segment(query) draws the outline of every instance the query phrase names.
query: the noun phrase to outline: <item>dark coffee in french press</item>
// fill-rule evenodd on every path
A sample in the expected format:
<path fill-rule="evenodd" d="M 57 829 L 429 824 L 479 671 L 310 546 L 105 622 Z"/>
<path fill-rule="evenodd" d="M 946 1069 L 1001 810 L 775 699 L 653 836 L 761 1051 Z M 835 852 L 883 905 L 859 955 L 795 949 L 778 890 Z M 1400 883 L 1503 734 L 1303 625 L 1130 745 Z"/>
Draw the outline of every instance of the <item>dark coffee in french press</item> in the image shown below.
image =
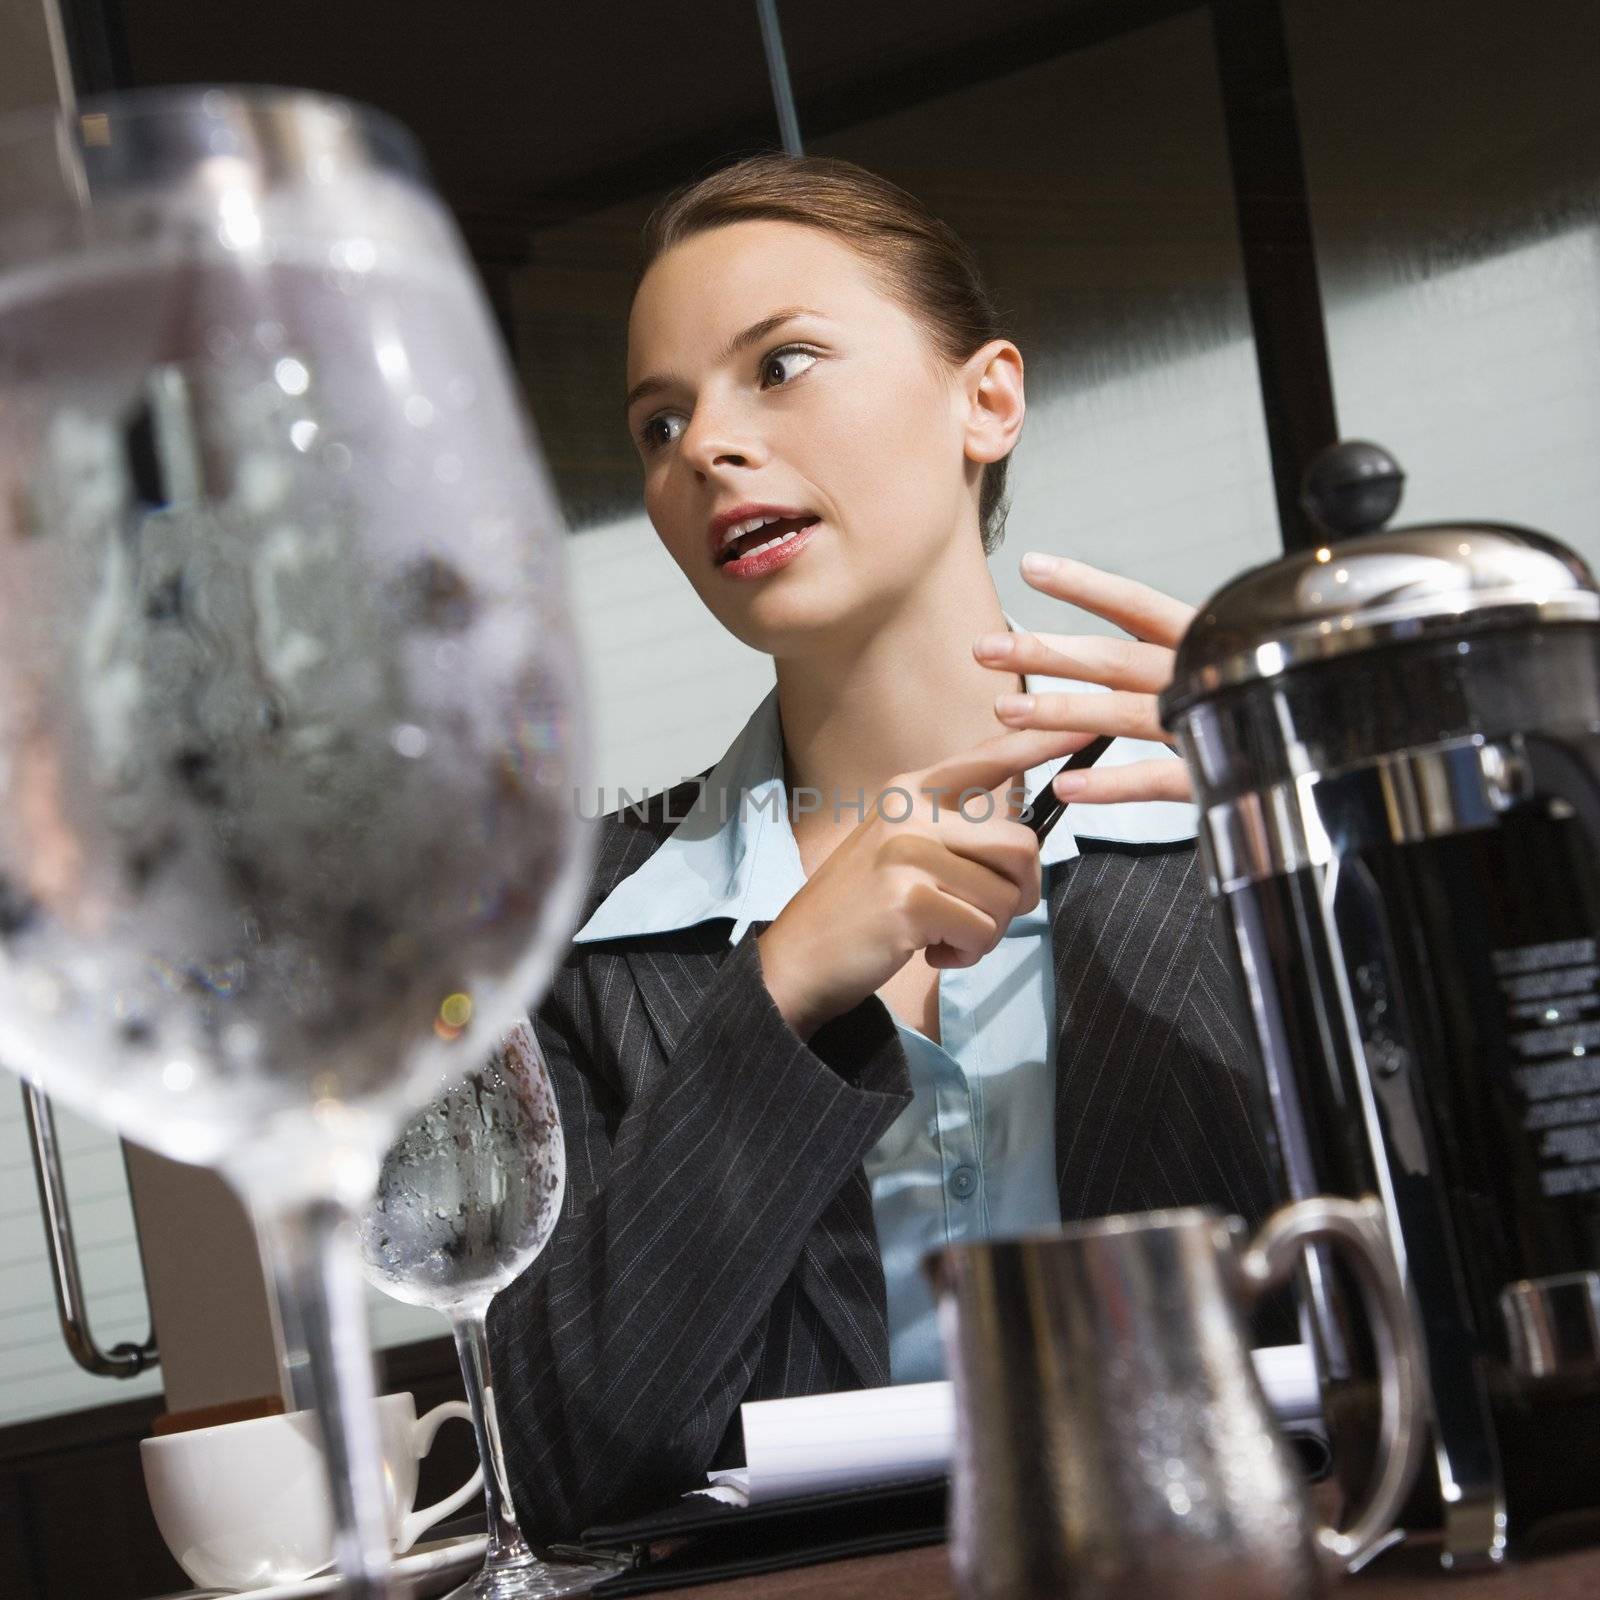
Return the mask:
<path fill-rule="evenodd" d="M 1398 502 L 1399 468 L 1377 447 L 1353 443 L 1326 455 L 1308 480 L 1308 500 L 1332 535 L 1327 545 L 1245 573 L 1206 603 L 1183 641 L 1162 709 L 1196 780 L 1203 851 L 1232 939 L 1268 1081 L 1271 1130 L 1288 1192 L 1379 1196 L 1410 1285 L 1427 1369 L 1437 1469 L 1406 1521 L 1442 1527 L 1447 1565 L 1490 1562 L 1545 1515 L 1600 1505 L 1600 586 L 1574 553 L 1538 532 L 1481 523 L 1381 529 Z M 1341 1462 L 1355 1462 L 1376 1411 L 1372 1356 L 1336 1264 L 1312 1260 L 1301 1298 Z"/>

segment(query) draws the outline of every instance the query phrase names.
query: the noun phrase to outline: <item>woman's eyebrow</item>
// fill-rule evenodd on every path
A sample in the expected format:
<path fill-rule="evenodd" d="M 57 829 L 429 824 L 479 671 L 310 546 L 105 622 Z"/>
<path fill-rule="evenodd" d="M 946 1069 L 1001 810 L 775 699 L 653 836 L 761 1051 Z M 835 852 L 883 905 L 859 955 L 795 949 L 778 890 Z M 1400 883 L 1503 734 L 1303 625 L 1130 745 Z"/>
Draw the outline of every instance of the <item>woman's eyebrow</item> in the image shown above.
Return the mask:
<path fill-rule="evenodd" d="M 822 313 L 803 307 L 791 307 L 779 310 L 751 325 L 735 335 L 718 355 L 716 365 L 724 364 L 750 345 L 760 341 L 788 321 L 804 316 L 823 317 Z M 647 377 L 630 390 L 624 403 L 625 416 L 638 400 L 671 387 L 681 381 L 670 375 Z"/>

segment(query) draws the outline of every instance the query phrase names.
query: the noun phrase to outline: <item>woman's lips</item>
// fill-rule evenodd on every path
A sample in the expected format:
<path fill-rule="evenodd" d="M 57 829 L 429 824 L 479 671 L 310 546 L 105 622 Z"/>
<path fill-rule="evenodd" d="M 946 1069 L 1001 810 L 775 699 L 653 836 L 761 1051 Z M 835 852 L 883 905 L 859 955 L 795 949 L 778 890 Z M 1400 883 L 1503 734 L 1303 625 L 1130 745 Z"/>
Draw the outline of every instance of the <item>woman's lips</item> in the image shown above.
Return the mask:
<path fill-rule="evenodd" d="M 794 560 L 811 540 L 820 525 L 819 521 L 813 521 L 786 540 L 770 547 L 720 564 L 718 571 L 730 579 L 748 581 L 761 578 Z"/>

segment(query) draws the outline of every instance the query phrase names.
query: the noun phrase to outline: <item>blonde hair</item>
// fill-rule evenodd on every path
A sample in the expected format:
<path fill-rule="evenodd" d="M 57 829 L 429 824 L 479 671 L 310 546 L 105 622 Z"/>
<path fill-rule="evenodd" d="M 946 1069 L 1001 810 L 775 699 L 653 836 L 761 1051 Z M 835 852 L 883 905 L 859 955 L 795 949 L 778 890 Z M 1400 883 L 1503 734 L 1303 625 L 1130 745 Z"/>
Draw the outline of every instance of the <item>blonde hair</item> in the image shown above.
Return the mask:
<path fill-rule="evenodd" d="M 702 232 L 743 220 L 785 220 L 833 233 L 849 243 L 872 267 L 883 289 L 922 324 L 944 358 L 959 365 L 990 340 L 1004 336 L 1000 315 L 984 283 L 975 255 L 958 234 L 907 191 L 862 167 L 841 159 L 773 153 L 745 158 L 667 196 L 648 217 L 643 234 L 643 254 L 634 287 L 657 258 L 675 244 Z M 985 555 L 993 554 L 1003 538 L 1008 457 L 984 465 L 980 489 L 979 517 Z"/>

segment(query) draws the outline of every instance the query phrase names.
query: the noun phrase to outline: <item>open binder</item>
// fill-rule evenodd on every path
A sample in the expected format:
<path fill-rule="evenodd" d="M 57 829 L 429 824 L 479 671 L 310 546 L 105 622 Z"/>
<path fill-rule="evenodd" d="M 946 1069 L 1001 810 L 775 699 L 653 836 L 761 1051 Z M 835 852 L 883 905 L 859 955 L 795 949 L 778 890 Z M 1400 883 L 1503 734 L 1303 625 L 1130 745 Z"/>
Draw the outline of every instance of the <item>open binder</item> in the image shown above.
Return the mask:
<path fill-rule="evenodd" d="M 942 1476 L 863 1485 L 736 1506 L 694 1492 L 655 1512 L 630 1521 L 586 1530 L 576 1544 L 551 1547 L 555 1556 L 607 1557 L 628 1563 L 591 1590 L 596 1597 L 620 1597 L 937 1543 L 945 1539 L 947 1480 Z M 1330 1462 L 1326 1438 L 1317 1426 L 1288 1426 L 1283 1431 L 1313 1482 L 1326 1475 Z"/>

